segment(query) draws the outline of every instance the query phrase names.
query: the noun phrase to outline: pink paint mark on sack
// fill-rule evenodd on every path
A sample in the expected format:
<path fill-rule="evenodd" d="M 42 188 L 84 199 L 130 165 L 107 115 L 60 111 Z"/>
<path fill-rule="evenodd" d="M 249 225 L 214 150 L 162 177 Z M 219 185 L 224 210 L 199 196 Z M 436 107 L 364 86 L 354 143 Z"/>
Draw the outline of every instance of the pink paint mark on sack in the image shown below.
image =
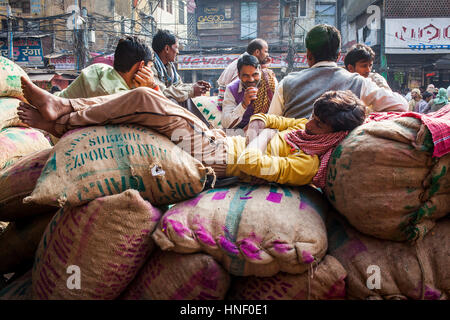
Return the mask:
<path fill-rule="evenodd" d="M 303 251 L 302 252 L 302 261 L 307 264 L 309 264 L 313 262 L 314 261 L 314 257 L 307 251 L 305 250 Z"/>
<path fill-rule="evenodd" d="M 268 201 L 275 203 L 280 203 L 283 196 L 281 193 L 270 192 L 266 199 Z"/>
<path fill-rule="evenodd" d="M 349 260 L 353 259 L 356 256 L 363 252 L 367 252 L 367 248 L 361 240 L 355 238 L 349 241 L 345 244 L 345 248 L 343 250 L 345 258 Z"/>
<path fill-rule="evenodd" d="M 226 251 L 234 255 L 237 255 L 239 252 L 237 246 L 223 236 L 221 236 L 219 242 L 220 246 Z"/>
<path fill-rule="evenodd" d="M 225 199 L 226 196 L 229 191 L 222 191 L 224 192 L 219 192 L 215 193 L 213 197 L 212 196 L 212 200 L 221 200 Z"/>
<path fill-rule="evenodd" d="M 276 252 L 282 253 L 286 253 L 288 251 L 292 249 L 292 246 L 286 243 L 282 242 L 278 240 L 272 242 L 273 248 L 274 248 Z"/>
<path fill-rule="evenodd" d="M 196 197 L 185 202 L 184 205 L 187 206 L 193 207 L 197 206 L 197 205 L 202 198 L 203 196 L 203 194 L 201 194 Z"/>
<path fill-rule="evenodd" d="M 254 242 L 249 239 L 244 239 L 240 241 L 240 248 L 243 254 L 247 256 L 252 259 L 261 260 L 260 253 L 260 249 Z"/>
<path fill-rule="evenodd" d="M 210 246 L 216 246 L 216 244 L 212 235 L 201 225 L 199 225 L 198 228 L 199 229 L 195 231 L 195 235 L 196 234 L 198 239 L 203 243 Z"/>
<path fill-rule="evenodd" d="M 299 208 L 300 210 L 304 210 L 308 208 L 308 206 L 306 202 L 302 202 L 301 200 Z"/>
<path fill-rule="evenodd" d="M 427 300 L 439 300 L 441 296 L 441 292 L 439 290 L 435 290 L 427 286 L 425 286 L 425 291 L 424 298 Z"/>
<path fill-rule="evenodd" d="M 177 221 L 168 219 L 167 222 L 169 222 L 172 226 L 173 230 L 180 236 L 183 237 L 185 233 L 190 233 L 190 230 L 187 228 L 181 223 Z"/>
<path fill-rule="evenodd" d="M 345 281 L 346 275 L 344 275 L 337 281 L 332 285 L 330 289 L 324 296 L 327 299 L 344 299 L 346 296 L 346 292 Z"/>

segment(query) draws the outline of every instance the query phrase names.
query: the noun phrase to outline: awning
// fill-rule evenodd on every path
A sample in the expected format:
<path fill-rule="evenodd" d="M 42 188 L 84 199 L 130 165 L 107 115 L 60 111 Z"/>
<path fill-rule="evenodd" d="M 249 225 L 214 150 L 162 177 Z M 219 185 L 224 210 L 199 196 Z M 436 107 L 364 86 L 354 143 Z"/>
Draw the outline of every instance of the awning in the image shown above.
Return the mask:
<path fill-rule="evenodd" d="M 29 78 L 33 81 L 51 81 L 51 79 L 56 75 L 54 74 L 29 74 Z"/>

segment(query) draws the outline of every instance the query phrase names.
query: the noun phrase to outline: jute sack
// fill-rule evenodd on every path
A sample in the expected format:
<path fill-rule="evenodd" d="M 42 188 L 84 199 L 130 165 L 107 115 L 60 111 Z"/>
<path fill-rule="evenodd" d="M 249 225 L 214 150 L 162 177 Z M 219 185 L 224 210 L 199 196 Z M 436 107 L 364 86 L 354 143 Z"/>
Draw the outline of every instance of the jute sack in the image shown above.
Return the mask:
<path fill-rule="evenodd" d="M 0 300 L 31 300 L 32 273 L 31 269 L 20 277 L 9 284 L 4 288 L 0 290 Z"/>
<path fill-rule="evenodd" d="M 222 129 L 221 121 L 222 115 L 222 111 L 218 104 L 217 96 L 200 96 L 192 98 L 192 99 L 196 106 L 202 113 L 207 121 L 215 128 Z"/>
<path fill-rule="evenodd" d="M 304 187 L 296 189 L 285 187 L 280 188 L 275 185 L 255 186 L 244 184 L 238 186 L 204 191 L 194 199 L 177 204 L 165 213 L 152 237 L 163 250 L 172 250 L 179 253 L 206 252 L 213 256 L 231 274 L 241 276 L 271 276 L 281 271 L 295 274 L 305 272 L 311 263 L 320 261 L 325 254 L 327 247 L 326 229 L 320 215 L 328 209 L 327 201 L 321 196 L 320 192 L 310 187 Z"/>
<path fill-rule="evenodd" d="M 0 130 L 7 127 L 14 127 L 18 126 L 27 127 L 19 118 L 17 113 L 17 109 L 19 106 L 20 100 L 16 98 L 10 97 L 0 97 Z"/>
<path fill-rule="evenodd" d="M 194 196 L 203 190 L 208 170 L 197 160 L 178 147 L 164 136 L 144 127 L 129 125 L 110 125 L 104 126 L 87 127 L 71 131 L 61 138 L 55 146 L 32 194 L 24 200 L 26 204 L 30 202 L 58 206 L 62 206 L 66 204 L 73 206 L 79 205 L 103 196 L 117 194 L 127 189 L 134 189 L 139 191 L 143 197 L 155 205 L 174 203 Z"/>
<path fill-rule="evenodd" d="M 312 267 L 308 272 L 294 275 L 282 272 L 270 277 L 237 277 L 233 279 L 231 287 L 227 295 L 227 300 L 324 300 L 345 299 L 346 295 L 345 288 L 345 279 L 347 275 L 345 270 L 341 264 L 332 256 L 326 255 L 322 261 L 316 267 Z"/>
<path fill-rule="evenodd" d="M 48 148 L 41 151 L 38 151 L 23 157 L 15 163 L 5 169 L 0 171 L 0 220 L 7 221 L 13 221 L 20 218 L 31 216 L 50 211 L 51 206 L 40 205 L 29 203 L 24 205 L 23 199 L 31 194 L 35 187 L 39 177 L 52 149 Z"/>
<path fill-rule="evenodd" d="M 20 77 L 24 76 L 29 79 L 27 75 L 22 68 L 12 61 L 4 57 L 0 56 L 0 96 L 23 97 L 23 93 L 21 88 L 21 84 Z"/>
<path fill-rule="evenodd" d="M 329 162 L 327 178 L 326 194 L 337 211 L 346 217 L 350 223 L 361 232 L 378 238 L 397 241 L 414 240 L 422 237 L 434 226 L 434 221 L 446 215 L 450 210 L 450 154 L 440 158 L 432 159 L 433 145 L 429 131 L 417 118 L 402 117 L 398 119 L 367 123 L 353 130 L 345 140 L 335 149 Z"/>
<path fill-rule="evenodd" d="M 406 242 L 398 242 L 379 239 L 364 235 L 348 224 L 344 219 L 336 213 L 330 213 L 326 221 L 329 243 L 329 253 L 338 259 L 347 271 L 347 294 L 349 299 L 448 299 L 450 292 L 450 219 L 446 218 L 436 221 L 436 226 L 422 239 L 413 244 Z"/>
<path fill-rule="evenodd" d="M 54 215 L 56 210 L 53 207 L 53 212 L 46 213 L 32 218 L 25 218 L 9 223 L 5 231 L 0 236 L 0 274 L 3 274 L 15 272 L 22 266 L 27 263 L 33 262 L 34 256 L 35 253 L 42 236 L 48 224 Z"/>
<path fill-rule="evenodd" d="M 230 279 L 229 275 L 211 256 L 201 253 L 185 254 L 156 250 L 150 257 L 139 273 L 121 297 L 122 299 L 131 300 L 223 300 L 229 287 Z"/>
<path fill-rule="evenodd" d="M 49 224 L 42 238 L 37 251 L 33 269 L 33 299 L 115 299 L 128 286 L 147 259 L 154 247 L 154 243 L 150 236 L 160 218 L 160 212 L 141 197 L 137 191 L 130 189 L 118 195 L 109 196 L 96 199 L 83 206 L 70 208 L 66 207 L 61 208 Z"/>
<path fill-rule="evenodd" d="M 15 127 L 9 127 L 11 128 L 6 128 L 0 131 L 0 170 L 5 168 L 11 165 L 18 160 L 23 157 L 34 152 L 49 148 L 51 147 L 50 143 L 40 131 L 31 128 Z"/>

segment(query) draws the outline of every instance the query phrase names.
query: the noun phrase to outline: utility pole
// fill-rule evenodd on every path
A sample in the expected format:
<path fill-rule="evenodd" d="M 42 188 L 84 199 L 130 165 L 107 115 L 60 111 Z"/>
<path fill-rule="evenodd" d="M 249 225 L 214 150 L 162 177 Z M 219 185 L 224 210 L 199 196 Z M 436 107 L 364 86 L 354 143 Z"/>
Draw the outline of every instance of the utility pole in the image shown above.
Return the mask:
<path fill-rule="evenodd" d="M 7 15 L 8 35 L 8 58 L 12 61 L 14 61 L 13 54 L 13 36 L 12 19 L 12 15 L 11 8 L 9 4 L 7 4 Z"/>
<path fill-rule="evenodd" d="M 295 18 L 297 6 L 295 6 L 295 0 L 290 0 L 289 3 L 289 37 L 290 35 L 289 42 L 289 46 L 287 56 L 288 68 L 287 66 L 286 74 L 288 74 L 293 71 L 294 67 L 295 47 Z"/>

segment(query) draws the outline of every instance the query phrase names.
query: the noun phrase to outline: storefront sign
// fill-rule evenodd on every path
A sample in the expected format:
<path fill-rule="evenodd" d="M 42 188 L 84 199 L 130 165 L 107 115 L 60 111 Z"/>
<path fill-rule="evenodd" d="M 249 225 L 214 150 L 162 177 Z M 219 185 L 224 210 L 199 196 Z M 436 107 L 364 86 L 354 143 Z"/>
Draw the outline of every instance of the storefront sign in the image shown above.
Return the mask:
<path fill-rule="evenodd" d="M 21 39 L 15 39 L 13 42 L 13 56 L 14 60 L 18 65 L 25 66 L 44 66 L 43 56 L 42 45 L 41 39 L 35 38 L 23 38 Z M 0 41 L 0 52 L 3 57 L 8 57 L 8 48 L 7 39 L 3 38 Z"/>
<path fill-rule="evenodd" d="M 223 69 L 234 60 L 241 56 L 237 54 L 226 54 L 224 55 L 211 55 L 207 56 L 187 55 L 179 55 L 177 58 L 178 70 L 190 70 Z M 272 61 L 269 68 L 280 68 L 287 67 L 286 54 L 271 54 Z M 306 58 L 306 53 L 297 53 L 294 58 L 294 68 L 307 68 L 308 66 Z M 345 56 L 341 55 L 338 61 L 338 65 L 343 66 Z"/>
<path fill-rule="evenodd" d="M 199 5 L 196 11 L 197 22 L 197 26 L 198 30 L 211 29 L 216 29 L 233 28 L 234 26 L 232 7 L 231 4 L 217 4 L 213 5 Z"/>
<path fill-rule="evenodd" d="M 450 20 L 447 18 L 425 18 L 421 19 L 386 19 L 386 53 L 391 54 L 417 54 L 450 53 Z"/>
<path fill-rule="evenodd" d="M 60 56 L 62 57 L 54 58 L 50 58 L 50 64 L 55 66 L 55 70 L 75 70 L 76 68 L 76 61 L 74 56 Z"/>

